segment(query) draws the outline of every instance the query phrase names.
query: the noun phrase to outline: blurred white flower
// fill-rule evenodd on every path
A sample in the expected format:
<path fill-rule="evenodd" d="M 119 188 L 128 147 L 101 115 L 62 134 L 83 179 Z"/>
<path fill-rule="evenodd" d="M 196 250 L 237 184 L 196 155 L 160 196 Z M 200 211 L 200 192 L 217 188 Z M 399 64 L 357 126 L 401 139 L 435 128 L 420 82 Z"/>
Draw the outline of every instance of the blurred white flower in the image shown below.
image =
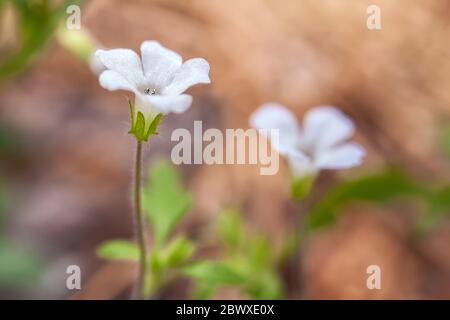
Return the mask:
<path fill-rule="evenodd" d="M 94 53 L 89 56 L 88 62 L 90 70 L 96 75 L 99 75 L 106 70 L 106 68 L 97 56 Z"/>
<path fill-rule="evenodd" d="M 59 44 L 70 52 L 89 65 L 89 67 L 94 74 L 99 75 L 106 69 L 105 67 L 95 55 L 95 51 L 101 48 L 98 42 L 93 36 L 87 29 L 71 30 L 68 29 L 64 26 L 59 26 L 57 33 L 57 37 Z"/>
<path fill-rule="evenodd" d="M 258 129 L 279 129 L 279 144 L 273 146 L 280 154 L 286 157 L 290 169 L 294 177 L 299 178 L 314 175 L 323 169 L 341 169 L 353 167 L 361 164 L 365 151 L 363 147 L 355 143 L 345 142 L 354 134 L 354 126 L 351 120 L 336 108 L 331 106 L 322 106 L 311 109 L 305 114 L 302 128 L 298 123 L 294 114 L 286 108 L 278 104 L 271 103 L 263 105 L 250 116 L 250 125 Z"/>
<path fill-rule="evenodd" d="M 156 41 L 144 41 L 141 45 L 141 59 L 133 50 L 125 49 L 97 50 L 96 55 L 107 70 L 101 73 L 99 80 L 102 87 L 109 90 L 126 90 L 135 93 L 135 112 L 141 112 L 145 118 L 146 125 L 150 125 L 151 119 L 160 113 L 165 114 L 170 112 L 181 113 L 187 110 L 192 102 L 192 95 L 182 94 L 190 86 L 201 83 L 210 83 L 208 62 L 202 58 L 189 59 L 183 63 L 180 55 L 164 47 Z"/>

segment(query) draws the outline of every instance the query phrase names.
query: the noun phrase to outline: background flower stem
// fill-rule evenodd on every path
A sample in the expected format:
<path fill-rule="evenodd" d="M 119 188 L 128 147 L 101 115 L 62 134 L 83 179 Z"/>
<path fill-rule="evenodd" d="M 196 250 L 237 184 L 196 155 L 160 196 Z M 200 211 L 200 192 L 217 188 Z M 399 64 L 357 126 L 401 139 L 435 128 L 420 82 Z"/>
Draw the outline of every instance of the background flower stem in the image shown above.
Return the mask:
<path fill-rule="evenodd" d="M 144 298 L 144 285 L 146 270 L 146 244 L 144 230 L 144 223 L 142 215 L 141 202 L 142 158 L 142 141 L 137 141 L 135 165 L 134 190 L 134 207 L 137 233 L 139 245 L 139 269 L 136 296 L 139 300 Z"/>

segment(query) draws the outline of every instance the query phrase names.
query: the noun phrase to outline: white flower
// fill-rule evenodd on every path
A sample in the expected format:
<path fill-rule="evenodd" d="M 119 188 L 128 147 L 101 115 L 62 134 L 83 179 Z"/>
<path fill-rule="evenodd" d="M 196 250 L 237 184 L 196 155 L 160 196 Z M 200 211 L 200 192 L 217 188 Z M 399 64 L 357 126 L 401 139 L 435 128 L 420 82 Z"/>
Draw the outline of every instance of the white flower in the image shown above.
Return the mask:
<path fill-rule="evenodd" d="M 144 41 L 141 45 L 141 59 L 134 51 L 127 49 L 97 50 L 96 55 L 107 70 L 101 73 L 99 80 L 102 87 L 109 90 L 126 90 L 135 93 L 135 112 L 141 112 L 146 120 L 146 124 L 150 125 L 151 120 L 155 115 L 160 113 L 165 114 L 170 112 L 181 113 L 187 110 L 192 102 L 192 95 L 182 94 L 190 86 L 201 83 L 210 83 L 208 62 L 202 58 L 189 59 L 183 63 L 180 55 L 164 47 L 156 41 Z"/>
<path fill-rule="evenodd" d="M 92 73 L 96 74 L 94 75 L 99 75 L 105 71 L 106 69 L 106 68 L 95 53 L 93 53 L 89 56 L 88 63 L 89 67 Z"/>
<path fill-rule="evenodd" d="M 345 142 L 354 134 L 354 126 L 351 120 L 336 108 L 329 106 L 322 106 L 311 109 L 304 116 L 303 128 L 298 124 L 295 115 L 286 108 L 278 104 L 270 103 L 262 106 L 250 116 L 250 125 L 258 129 L 279 129 L 279 144 L 273 146 L 281 155 L 285 156 L 293 175 L 298 178 L 316 174 L 323 169 L 341 169 L 353 167 L 361 164 L 365 151 L 363 147 L 355 143 Z"/>

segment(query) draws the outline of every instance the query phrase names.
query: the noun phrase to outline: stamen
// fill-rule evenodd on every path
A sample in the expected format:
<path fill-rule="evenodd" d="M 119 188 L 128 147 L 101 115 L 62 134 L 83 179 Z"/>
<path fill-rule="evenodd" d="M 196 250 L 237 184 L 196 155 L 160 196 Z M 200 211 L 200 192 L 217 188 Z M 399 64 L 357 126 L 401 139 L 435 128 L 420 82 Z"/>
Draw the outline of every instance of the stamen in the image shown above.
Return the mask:
<path fill-rule="evenodd" d="M 154 95 L 156 93 L 156 89 L 154 89 L 146 88 L 144 91 L 145 95 L 146 94 Z"/>

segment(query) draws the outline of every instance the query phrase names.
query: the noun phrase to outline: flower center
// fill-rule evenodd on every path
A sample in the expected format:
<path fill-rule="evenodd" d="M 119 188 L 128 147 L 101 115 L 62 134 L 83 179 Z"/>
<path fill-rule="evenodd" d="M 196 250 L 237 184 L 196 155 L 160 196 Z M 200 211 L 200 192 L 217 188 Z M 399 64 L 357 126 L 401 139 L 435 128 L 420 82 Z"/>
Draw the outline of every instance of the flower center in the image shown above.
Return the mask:
<path fill-rule="evenodd" d="M 304 146 L 299 146 L 298 149 L 309 158 L 312 159 L 314 159 L 316 155 L 315 149 L 307 145 L 302 145 Z"/>
<path fill-rule="evenodd" d="M 156 89 L 154 89 L 146 88 L 144 91 L 145 94 L 150 95 L 155 95 L 156 93 Z"/>

